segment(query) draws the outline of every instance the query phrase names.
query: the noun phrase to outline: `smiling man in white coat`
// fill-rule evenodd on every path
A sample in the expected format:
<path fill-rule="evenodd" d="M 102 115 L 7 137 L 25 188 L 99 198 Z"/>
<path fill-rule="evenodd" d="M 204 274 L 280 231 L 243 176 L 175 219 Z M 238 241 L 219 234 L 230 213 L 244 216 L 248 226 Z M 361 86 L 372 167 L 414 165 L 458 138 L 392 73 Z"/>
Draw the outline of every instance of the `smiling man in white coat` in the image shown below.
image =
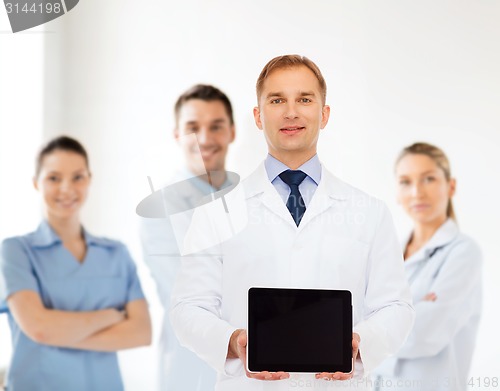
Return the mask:
<path fill-rule="evenodd" d="M 307 58 L 295 54 L 273 58 L 263 69 L 257 82 L 258 107 L 254 109 L 255 124 L 265 135 L 269 153 L 264 162 L 240 184 L 244 195 L 244 207 L 235 212 L 230 193 L 226 202 L 230 213 L 247 215 L 245 228 L 203 252 L 185 257 L 173 293 L 171 320 L 179 340 L 218 371 L 217 391 L 284 390 L 315 387 L 370 388 L 370 381 L 364 377 L 384 359 L 397 351 L 405 340 L 412 326 L 414 317 L 409 288 L 403 270 L 402 256 L 390 214 L 384 204 L 338 179 L 322 166 L 316 152 L 320 130 L 327 125 L 331 109 L 326 104 L 326 84 L 318 67 Z M 283 372 L 249 373 L 246 368 L 247 293 L 251 286 L 304 288 L 343 289 L 351 291 L 353 311 L 353 354 L 355 366 L 353 373 L 323 373 L 300 376 Z M 213 232 L 221 232 L 224 219 L 209 219 L 213 229 L 196 235 L 207 244 Z"/>

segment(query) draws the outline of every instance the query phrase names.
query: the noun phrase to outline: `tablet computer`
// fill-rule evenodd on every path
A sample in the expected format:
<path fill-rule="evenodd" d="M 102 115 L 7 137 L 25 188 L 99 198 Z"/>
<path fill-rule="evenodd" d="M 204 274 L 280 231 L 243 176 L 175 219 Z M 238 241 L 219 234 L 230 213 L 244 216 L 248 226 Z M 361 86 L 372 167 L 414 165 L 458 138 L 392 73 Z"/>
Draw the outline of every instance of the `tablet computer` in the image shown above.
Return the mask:
<path fill-rule="evenodd" d="M 248 315 L 247 368 L 249 372 L 269 371 L 273 372 L 280 371 L 300 373 L 341 372 L 348 373 L 352 371 L 352 313 L 351 292 L 344 290 L 265 288 L 251 287 L 248 292 Z"/>

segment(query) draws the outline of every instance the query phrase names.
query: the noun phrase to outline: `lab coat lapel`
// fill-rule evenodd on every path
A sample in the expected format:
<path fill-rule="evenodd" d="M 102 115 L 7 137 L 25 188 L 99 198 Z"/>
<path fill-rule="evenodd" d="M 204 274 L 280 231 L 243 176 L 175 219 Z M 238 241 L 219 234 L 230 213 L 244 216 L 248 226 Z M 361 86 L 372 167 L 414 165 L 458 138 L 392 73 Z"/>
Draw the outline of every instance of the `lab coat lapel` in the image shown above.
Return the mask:
<path fill-rule="evenodd" d="M 322 213 L 326 210 L 330 208 L 335 201 L 334 199 L 330 198 L 326 191 L 325 185 L 325 181 L 321 180 L 310 202 L 298 227 L 299 231 L 303 230 L 308 224 L 312 220 L 317 216 Z"/>
<path fill-rule="evenodd" d="M 314 218 L 323 213 L 339 202 L 344 202 L 348 199 L 349 195 L 346 185 L 340 180 L 333 175 L 322 166 L 322 171 L 321 180 L 314 194 L 298 228 L 300 233 Z"/>
<path fill-rule="evenodd" d="M 247 195 L 247 200 L 254 197 L 266 208 L 285 222 L 295 228 L 297 227 L 290 213 L 282 199 L 274 187 L 269 180 L 264 164 L 262 163 L 245 181 L 245 191 Z"/>
<path fill-rule="evenodd" d="M 428 243 L 427 247 L 430 251 L 434 251 L 437 248 L 442 247 L 446 245 L 455 239 L 459 232 L 458 228 L 456 224 L 452 218 L 448 218 L 436 232 Z"/>
<path fill-rule="evenodd" d="M 260 199 L 260 200 L 264 206 L 287 223 L 296 228 L 296 225 L 289 210 L 288 209 L 282 199 L 273 185 L 269 181 L 270 189 L 265 190 Z"/>
<path fill-rule="evenodd" d="M 411 264 L 425 260 L 429 258 L 438 248 L 443 247 L 455 239 L 459 232 L 458 228 L 455 222 L 449 217 L 446 222 L 437 230 L 429 241 L 419 250 L 414 254 L 407 259 L 405 263 L 407 264 Z M 408 242 L 411 237 L 411 233 L 407 238 L 407 239 L 404 243 L 403 252 Z"/>
<path fill-rule="evenodd" d="M 348 186 L 343 182 L 337 178 L 322 166 L 322 178 L 298 228 L 295 223 L 290 213 L 282 199 L 268 178 L 264 163 L 261 164 L 245 181 L 245 191 L 248 199 L 256 196 L 262 204 L 264 206 L 294 228 L 298 229 L 298 233 L 305 228 L 314 218 L 327 210 L 338 202 L 344 202 L 349 199 L 350 194 Z"/>

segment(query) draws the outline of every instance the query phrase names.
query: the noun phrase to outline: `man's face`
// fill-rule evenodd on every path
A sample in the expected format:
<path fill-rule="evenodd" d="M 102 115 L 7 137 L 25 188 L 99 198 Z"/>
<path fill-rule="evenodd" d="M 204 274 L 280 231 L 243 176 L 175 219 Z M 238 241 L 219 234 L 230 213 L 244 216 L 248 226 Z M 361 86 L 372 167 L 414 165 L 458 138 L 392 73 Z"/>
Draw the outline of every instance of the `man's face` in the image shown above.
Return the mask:
<path fill-rule="evenodd" d="M 192 172 L 199 175 L 207 171 L 217 171 L 225 169 L 225 160 L 229 145 L 234 139 L 235 135 L 235 131 L 224 105 L 221 101 L 205 101 L 198 99 L 191 99 L 182 105 L 179 114 L 177 127 L 175 130 L 175 136 L 181 147 L 186 158 L 188 166 Z"/>
<path fill-rule="evenodd" d="M 259 98 L 259 107 L 254 108 L 255 121 L 258 128 L 264 131 L 270 154 L 282 161 L 290 160 L 290 158 L 307 159 L 313 156 L 316 152 L 316 147 L 319 135 L 319 130 L 326 126 L 329 116 L 329 106 L 323 105 L 319 83 L 314 74 L 310 69 L 304 66 L 292 67 L 294 68 L 279 69 L 272 72 L 264 82 L 262 92 Z"/>

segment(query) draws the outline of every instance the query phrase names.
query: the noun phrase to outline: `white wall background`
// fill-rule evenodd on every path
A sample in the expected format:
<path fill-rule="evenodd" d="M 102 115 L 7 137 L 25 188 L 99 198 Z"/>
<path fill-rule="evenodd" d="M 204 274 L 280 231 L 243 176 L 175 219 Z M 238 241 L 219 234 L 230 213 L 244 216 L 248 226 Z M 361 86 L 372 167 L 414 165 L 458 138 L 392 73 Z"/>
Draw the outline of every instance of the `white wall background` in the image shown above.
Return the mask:
<path fill-rule="evenodd" d="M 13 235 L 33 230 L 38 222 L 39 205 L 31 181 L 34 169 L 34 156 L 42 140 L 43 128 L 43 94 L 44 80 L 43 76 L 44 42 L 44 28 L 38 28 L 36 33 L 21 33 L 15 36 L 11 33 L 7 16 L 0 7 L 0 239 Z M 10 335 L 8 331 L 7 317 L 0 315 L 0 386 L 2 369 L 7 365 L 11 352 Z"/>
<path fill-rule="evenodd" d="M 492 0 L 446 0 L 310 1 L 284 0 L 239 2 L 224 0 L 153 1 L 83 0 L 68 14 L 46 25 L 43 103 L 43 129 L 44 139 L 63 132 L 80 138 L 90 150 L 94 179 L 91 197 L 86 208 L 85 220 L 90 230 L 127 241 L 140 266 L 141 276 L 157 322 L 160 310 L 155 297 L 155 289 L 141 260 L 134 211 L 136 203 L 149 192 L 143 160 L 145 155 L 162 154 L 174 165 L 178 154 L 170 133 L 173 127 L 172 105 L 179 94 L 198 81 L 217 85 L 229 95 L 235 107 L 237 139 L 230 152 L 228 168 L 245 177 L 264 158 L 266 150 L 264 139 L 253 123 L 252 109 L 255 104 L 254 84 L 261 69 L 269 59 L 279 54 L 296 53 L 307 55 L 320 66 L 329 85 L 328 99 L 333 115 L 320 140 L 319 154 L 324 164 L 342 178 L 388 202 L 399 228 L 404 232 L 409 223 L 394 202 L 393 163 L 396 155 L 404 145 L 420 140 L 436 143 L 448 153 L 458 184 L 456 208 L 461 229 L 479 241 L 484 253 L 484 314 L 471 376 L 500 376 L 500 341 L 496 336 L 500 318 L 495 301 L 500 297 L 500 245 L 497 239 L 500 191 L 498 172 L 500 165 L 500 2 Z M 33 151 L 11 124 L 19 123 L 19 117 L 7 126 L 1 123 L 2 148 L 19 151 L 1 164 L 2 206 L 26 190 L 11 186 L 31 179 L 26 171 L 11 168 L 33 159 Z M 153 347 L 123 353 L 122 362 L 128 390 L 150 389 L 155 366 Z M 1 35 L 0 43 L 10 45 L 0 62 L 3 68 L 25 56 L 36 56 L 23 46 L 21 35 Z M 12 234 L 17 216 L 2 209 L 2 234 Z M 25 116 L 35 118 L 34 132 L 41 124 L 39 103 L 27 101 Z M 5 93 L 6 112 L 17 110 L 22 103 Z M 29 211 L 32 220 L 33 205 L 27 204 L 23 211 Z M 23 69 L 12 70 L 21 78 Z M 165 166 L 165 173 L 172 171 L 172 166 Z"/>

